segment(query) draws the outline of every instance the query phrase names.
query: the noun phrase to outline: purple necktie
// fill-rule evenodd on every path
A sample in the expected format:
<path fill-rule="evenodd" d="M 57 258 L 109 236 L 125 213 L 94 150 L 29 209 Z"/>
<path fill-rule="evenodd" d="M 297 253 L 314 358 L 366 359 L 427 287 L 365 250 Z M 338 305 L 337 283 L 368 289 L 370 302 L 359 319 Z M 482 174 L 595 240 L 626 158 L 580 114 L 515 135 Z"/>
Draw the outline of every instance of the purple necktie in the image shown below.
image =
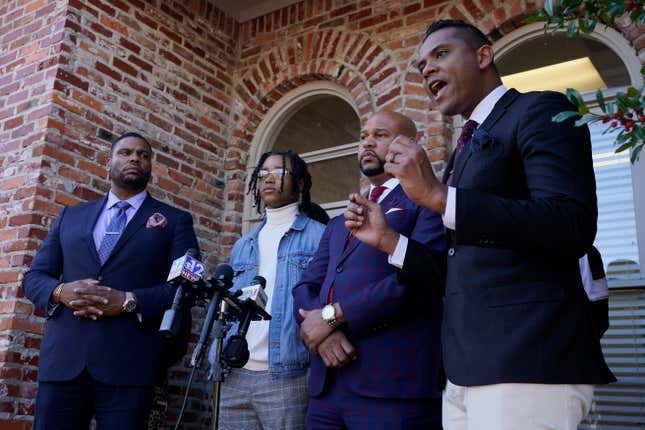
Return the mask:
<path fill-rule="evenodd" d="M 127 223 L 127 217 L 126 212 L 130 205 L 127 201 L 120 201 L 113 206 L 118 209 L 117 213 L 111 220 L 108 226 L 104 237 L 101 242 L 98 252 L 101 264 L 103 265 L 110 255 L 114 247 L 118 241 Z"/>
<path fill-rule="evenodd" d="M 448 187 L 452 185 L 453 173 L 460 155 L 462 152 L 465 146 L 470 140 L 475 130 L 479 124 L 473 120 L 468 120 L 464 125 L 461 133 L 458 139 L 451 171 L 448 178 L 447 183 Z"/>

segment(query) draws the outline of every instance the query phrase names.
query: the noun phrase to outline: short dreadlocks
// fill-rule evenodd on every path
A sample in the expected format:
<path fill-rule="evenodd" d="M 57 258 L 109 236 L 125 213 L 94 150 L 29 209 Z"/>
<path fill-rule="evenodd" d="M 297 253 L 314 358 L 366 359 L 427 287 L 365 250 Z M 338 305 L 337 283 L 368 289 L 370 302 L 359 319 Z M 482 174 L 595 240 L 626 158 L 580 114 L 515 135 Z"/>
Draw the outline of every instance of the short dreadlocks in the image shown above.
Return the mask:
<path fill-rule="evenodd" d="M 260 158 L 257 165 L 252 173 L 247 194 L 253 194 L 254 200 L 254 206 L 259 213 L 262 214 L 261 203 L 261 198 L 258 186 L 259 179 L 258 174 L 268 157 L 277 155 L 282 157 L 283 165 L 286 169 L 287 165 L 286 159 L 290 159 L 291 171 L 293 179 L 292 197 L 296 201 L 300 202 L 299 207 L 302 212 L 307 212 L 310 208 L 311 201 L 310 192 L 312 184 L 311 176 L 308 170 L 306 162 L 296 153 L 290 150 L 285 151 L 265 152 Z M 284 172 L 281 183 L 280 193 L 283 191 L 284 181 Z"/>

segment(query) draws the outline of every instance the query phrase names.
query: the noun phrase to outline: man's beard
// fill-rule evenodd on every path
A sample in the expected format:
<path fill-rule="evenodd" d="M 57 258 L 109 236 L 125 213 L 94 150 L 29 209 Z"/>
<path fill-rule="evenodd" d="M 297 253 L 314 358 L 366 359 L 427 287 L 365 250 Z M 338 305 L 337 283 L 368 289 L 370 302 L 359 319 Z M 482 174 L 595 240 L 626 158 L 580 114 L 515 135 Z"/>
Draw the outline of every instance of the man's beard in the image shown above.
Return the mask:
<path fill-rule="evenodd" d="M 143 171 L 141 175 L 126 175 L 122 173 L 118 173 L 110 172 L 110 179 L 122 188 L 127 189 L 133 191 L 140 191 L 146 188 L 151 176 L 151 171 L 149 170 L 147 171 Z"/>
<path fill-rule="evenodd" d="M 385 172 L 384 171 L 385 160 L 381 159 L 381 158 L 376 156 L 375 158 L 378 160 L 378 165 L 375 167 L 371 168 L 367 168 L 362 165 L 363 164 L 359 162 L 359 167 L 361 171 L 365 176 L 370 177 L 376 176 L 381 174 Z"/>

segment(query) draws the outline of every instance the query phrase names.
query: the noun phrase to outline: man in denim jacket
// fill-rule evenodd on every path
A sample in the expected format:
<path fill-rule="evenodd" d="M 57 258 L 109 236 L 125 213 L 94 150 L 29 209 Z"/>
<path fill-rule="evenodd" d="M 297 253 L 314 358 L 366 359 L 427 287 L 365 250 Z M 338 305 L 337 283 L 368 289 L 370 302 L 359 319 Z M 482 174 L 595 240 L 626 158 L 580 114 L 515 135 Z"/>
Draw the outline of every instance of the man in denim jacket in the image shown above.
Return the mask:
<path fill-rule="evenodd" d="M 267 310 L 272 316 L 271 321 L 252 321 L 246 337 L 251 357 L 243 369 L 233 369 L 222 385 L 220 411 L 220 430 L 266 430 L 303 429 L 307 403 L 306 373 L 309 366 L 309 353 L 299 338 L 299 328 L 293 317 L 293 305 L 292 290 L 315 253 L 324 229 L 323 225 L 305 216 L 302 212 L 309 210 L 311 179 L 305 162 L 294 151 L 264 153 L 252 174 L 249 189 L 254 195 L 256 208 L 266 207 L 266 217 L 258 227 L 238 240 L 233 248 L 230 263 L 234 271 L 234 290 L 250 285 L 256 274 L 266 278 Z M 214 355 L 212 348 L 210 358 L 212 364 Z M 229 333 L 235 333 L 235 326 Z"/>

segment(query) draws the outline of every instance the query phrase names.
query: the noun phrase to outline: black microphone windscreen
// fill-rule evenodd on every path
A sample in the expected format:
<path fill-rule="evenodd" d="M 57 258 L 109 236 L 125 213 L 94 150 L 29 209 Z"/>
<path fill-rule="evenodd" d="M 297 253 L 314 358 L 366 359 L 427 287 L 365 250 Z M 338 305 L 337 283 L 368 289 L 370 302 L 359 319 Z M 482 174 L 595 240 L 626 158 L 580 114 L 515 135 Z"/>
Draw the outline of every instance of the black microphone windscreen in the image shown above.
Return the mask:
<path fill-rule="evenodd" d="M 254 277 L 251 283 L 251 285 L 259 284 L 263 290 L 264 289 L 266 288 L 266 279 L 263 277 L 258 275 Z"/>
<path fill-rule="evenodd" d="M 214 276 L 216 279 L 226 281 L 224 282 L 229 282 L 233 279 L 234 272 L 230 265 L 226 264 L 221 264 L 217 266 Z"/>

